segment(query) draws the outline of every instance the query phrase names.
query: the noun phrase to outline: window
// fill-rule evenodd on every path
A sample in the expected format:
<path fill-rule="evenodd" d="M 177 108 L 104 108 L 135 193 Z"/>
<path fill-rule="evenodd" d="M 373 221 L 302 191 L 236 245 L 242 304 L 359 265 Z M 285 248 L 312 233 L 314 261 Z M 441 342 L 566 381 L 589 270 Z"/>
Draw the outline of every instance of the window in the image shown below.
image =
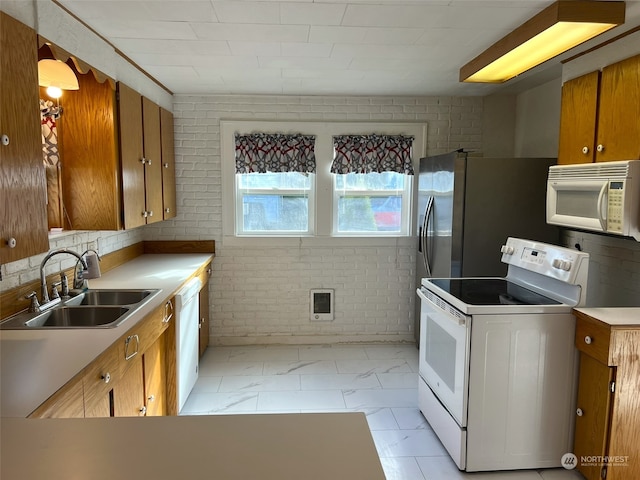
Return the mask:
<path fill-rule="evenodd" d="M 236 215 L 236 235 L 286 235 L 291 234 L 304 235 L 313 234 L 313 214 L 315 175 L 295 172 L 283 173 L 253 173 L 236 175 Z"/>
<path fill-rule="evenodd" d="M 407 181 L 405 175 L 393 172 L 363 174 L 353 173 L 335 175 L 334 190 L 334 233 L 339 234 L 380 234 L 407 235 L 409 230 L 410 181 Z"/>
<path fill-rule="evenodd" d="M 239 120 L 221 120 L 222 199 L 221 208 L 223 241 L 226 245 L 243 246 L 315 246 L 354 245 L 388 245 L 413 234 L 412 209 L 414 176 L 410 174 L 413 162 L 425 154 L 426 125 L 418 123 L 338 122 Z M 336 148 L 336 137 L 345 137 L 345 143 Z M 408 148 L 404 141 L 410 138 L 414 141 Z M 355 144 L 359 140 L 364 143 L 364 150 Z M 336 163 L 336 151 L 341 153 L 340 162 Z M 289 143 L 297 138 L 301 143 Z M 314 159 L 309 156 L 313 148 Z"/>

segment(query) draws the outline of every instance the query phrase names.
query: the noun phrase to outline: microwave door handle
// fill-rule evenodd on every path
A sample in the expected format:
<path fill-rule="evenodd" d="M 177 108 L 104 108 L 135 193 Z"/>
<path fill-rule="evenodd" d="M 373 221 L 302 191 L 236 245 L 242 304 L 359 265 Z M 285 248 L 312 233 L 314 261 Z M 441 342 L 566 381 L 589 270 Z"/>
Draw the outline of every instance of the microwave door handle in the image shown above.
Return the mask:
<path fill-rule="evenodd" d="M 601 225 L 602 230 L 606 232 L 607 230 L 605 211 L 603 207 L 603 200 L 608 187 L 608 182 L 602 186 L 599 194 L 597 207 L 598 215 L 598 219 Z"/>
<path fill-rule="evenodd" d="M 429 256 L 429 248 L 428 235 L 430 222 L 430 218 L 432 217 L 434 202 L 434 197 L 430 195 L 427 203 L 423 224 L 421 241 L 422 243 L 422 252 L 423 260 L 428 278 L 432 276 L 431 267 L 431 262 Z"/>

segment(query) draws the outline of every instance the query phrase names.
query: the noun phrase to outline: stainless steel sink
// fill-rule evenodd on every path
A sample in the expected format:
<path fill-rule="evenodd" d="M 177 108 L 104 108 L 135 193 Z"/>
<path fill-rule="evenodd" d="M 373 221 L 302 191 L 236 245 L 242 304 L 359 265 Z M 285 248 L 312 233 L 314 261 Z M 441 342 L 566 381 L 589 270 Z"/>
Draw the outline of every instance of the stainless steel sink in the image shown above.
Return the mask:
<path fill-rule="evenodd" d="M 119 306 L 62 306 L 64 307 L 54 308 L 42 313 L 24 323 L 27 328 L 77 328 L 100 327 L 108 327 L 117 326 L 119 320 L 122 319 L 129 312 L 130 308 Z"/>
<path fill-rule="evenodd" d="M 109 328 L 116 327 L 124 322 L 139 309 L 154 297 L 161 290 L 157 289 L 97 289 L 82 292 L 65 301 L 60 305 L 40 313 L 21 313 L 0 324 L 1 330 L 32 329 Z"/>
<path fill-rule="evenodd" d="M 130 305 L 139 303 L 158 290 L 137 290 L 133 289 L 127 290 L 115 290 L 98 289 L 94 290 L 89 290 L 74 297 L 65 302 L 65 305 Z"/>

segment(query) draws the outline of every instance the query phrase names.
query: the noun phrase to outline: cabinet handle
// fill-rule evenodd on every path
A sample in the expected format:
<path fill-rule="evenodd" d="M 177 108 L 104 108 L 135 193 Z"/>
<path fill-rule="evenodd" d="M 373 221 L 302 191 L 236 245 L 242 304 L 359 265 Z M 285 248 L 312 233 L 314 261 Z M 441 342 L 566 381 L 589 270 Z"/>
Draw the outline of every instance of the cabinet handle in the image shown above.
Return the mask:
<path fill-rule="evenodd" d="M 10 141 L 9 137 L 5 134 L 3 134 L 0 138 L 0 140 L 3 146 L 5 146 L 9 145 Z"/>
<path fill-rule="evenodd" d="M 105 384 L 107 384 L 111 381 L 110 373 L 108 372 L 100 376 L 101 380 L 102 379 Z"/>
<path fill-rule="evenodd" d="M 585 336 L 584 341 L 587 345 L 590 345 L 592 342 L 593 341 L 591 337 L 589 336 Z"/>
<path fill-rule="evenodd" d="M 148 165 L 150 166 L 152 162 L 151 159 L 147 159 L 146 162 L 147 160 L 147 165 Z"/>
<path fill-rule="evenodd" d="M 154 402 L 155 401 L 155 397 L 154 395 L 150 395 L 148 398 L 149 403 L 150 402 Z"/>
<path fill-rule="evenodd" d="M 170 213 L 170 208 L 166 208 L 165 211 L 165 213 Z"/>
<path fill-rule="evenodd" d="M 581 408 L 577 408 L 576 412 L 577 416 L 582 417 L 584 413 L 582 409 Z"/>
<path fill-rule="evenodd" d="M 596 148 L 598 152 L 603 152 L 605 148 L 604 145 L 600 144 Z"/>
<path fill-rule="evenodd" d="M 142 157 L 144 158 L 140 158 L 142 159 L 140 160 L 143 165 L 145 165 L 147 161 L 146 158 Z"/>
<path fill-rule="evenodd" d="M 152 217 L 153 215 L 153 211 L 149 211 L 148 214 L 149 217 Z"/>
<path fill-rule="evenodd" d="M 17 245 L 17 241 L 16 239 L 12 237 L 7 240 L 6 243 L 9 248 L 15 248 Z"/>
<path fill-rule="evenodd" d="M 585 145 L 582 149 L 582 153 L 585 154 L 585 155 L 589 153 L 589 148 L 586 146 Z"/>
<path fill-rule="evenodd" d="M 142 406 L 139 410 L 139 416 L 145 416 L 147 411 L 147 410 L 146 406 Z"/>
<path fill-rule="evenodd" d="M 148 214 L 148 212 L 147 211 L 143 211 L 142 214 L 143 218 L 147 218 Z"/>
<path fill-rule="evenodd" d="M 132 358 L 138 353 L 139 345 L 139 337 L 136 333 L 135 335 L 131 335 L 126 338 L 125 343 L 125 360 L 128 360 Z M 129 347 L 131 343 L 131 340 L 135 340 L 136 344 L 135 346 L 135 350 L 131 353 L 129 353 Z"/>
<path fill-rule="evenodd" d="M 208 268 L 206 272 L 209 276 L 212 274 L 212 269 L 210 268 Z"/>
<path fill-rule="evenodd" d="M 174 308 L 172 301 L 171 300 L 165 303 L 165 312 L 163 320 L 163 323 L 167 323 L 171 320 L 173 316 Z"/>
<path fill-rule="evenodd" d="M 164 163 L 164 168 L 169 168 L 169 163 Z"/>

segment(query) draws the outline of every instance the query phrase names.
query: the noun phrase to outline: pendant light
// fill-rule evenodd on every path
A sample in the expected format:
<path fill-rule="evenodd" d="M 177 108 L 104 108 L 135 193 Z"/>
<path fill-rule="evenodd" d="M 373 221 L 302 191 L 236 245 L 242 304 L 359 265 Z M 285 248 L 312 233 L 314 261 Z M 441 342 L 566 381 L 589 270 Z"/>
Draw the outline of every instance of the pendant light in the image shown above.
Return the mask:
<path fill-rule="evenodd" d="M 78 90 L 79 86 L 77 78 L 72 69 L 65 63 L 59 60 L 53 59 L 43 59 L 38 62 L 38 69 L 39 85 L 43 87 L 47 87 L 47 94 L 53 98 L 58 99 L 62 94 L 62 90 Z"/>

